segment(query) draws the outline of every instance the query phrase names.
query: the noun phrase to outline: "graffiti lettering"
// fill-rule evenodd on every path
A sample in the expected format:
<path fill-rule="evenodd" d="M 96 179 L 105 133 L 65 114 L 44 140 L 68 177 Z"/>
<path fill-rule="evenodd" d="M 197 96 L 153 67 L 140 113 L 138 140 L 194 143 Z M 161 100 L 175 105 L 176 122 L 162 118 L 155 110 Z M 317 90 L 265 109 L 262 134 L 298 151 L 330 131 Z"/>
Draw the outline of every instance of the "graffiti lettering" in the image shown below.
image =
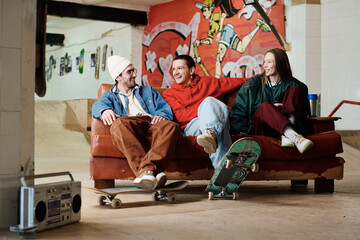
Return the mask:
<path fill-rule="evenodd" d="M 161 87 L 164 88 L 171 87 L 172 83 L 173 85 L 174 80 L 171 75 L 170 72 L 171 67 L 172 65 L 173 57 L 170 53 L 166 58 L 167 59 L 161 58 L 159 60 L 159 66 L 160 70 L 163 74 L 163 79 Z"/>
<path fill-rule="evenodd" d="M 190 34 L 191 32 L 191 38 L 190 42 L 194 42 L 195 41 L 197 36 L 198 26 L 200 22 L 200 15 L 199 13 L 195 13 L 188 25 L 185 24 L 180 22 L 172 22 L 174 21 L 165 22 L 161 23 L 154 27 L 154 28 L 148 35 L 144 34 L 143 37 L 142 44 L 147 47 L 149 47 L 151 43 L 155 38 L 158 35 L 165 31 L 174 31 L 176 32 L 184 38 L 187 38 Z M 193 53 L 192 46 L 190 46 L 190 53 L 193 57 Z"/>
<path fill-rule="evenodd" d="M 227 62 L 223 68 L 223 72 L 225 76 L 234 77 L 239 77 L 239 78 L 243 77 L 248 78 L 254 75 L 254 74 L 258 74 L 261 73 L 261 68 L 260 68 L 263 62 L 264 55 L 259 54 L 254 57 L 250 56 L 242 56 L 238 61 L 234 62 Z M 245 76 L 243 76 L 242 66 L 243 67 L 245 67 Z"/>
<path fill-rule="evenodd" d="M 151 51 L 149 51 L 145 54 L 146 60 L 145 65 L 147 70 L 150 70 L 150 72 L 154 72 L 155 68 L 156 68 L 156 64 L 155 60 L 156 58 L 156 54 L 155 52 L 151 53 Z"/>

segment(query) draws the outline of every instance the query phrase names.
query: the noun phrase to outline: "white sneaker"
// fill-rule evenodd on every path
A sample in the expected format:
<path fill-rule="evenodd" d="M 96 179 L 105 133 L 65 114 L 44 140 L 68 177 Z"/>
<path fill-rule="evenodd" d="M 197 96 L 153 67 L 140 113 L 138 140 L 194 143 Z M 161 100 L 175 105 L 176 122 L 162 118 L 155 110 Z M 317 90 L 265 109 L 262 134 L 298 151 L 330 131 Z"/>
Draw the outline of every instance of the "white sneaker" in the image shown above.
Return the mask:
<path fill-rule="evenodd" d="M 157 185 L 157 181 L 155 177 L 154 176 L 152 171 L 145 171 L 137 177 L 133 182 L 136 186 L 141 188 L 144 189 L 155 189 Z"/>
<path fill-rule="evenodd" d="M 213 129 L 208 129 L 202 134 L 197 136 L 197 143 L 205 149 L 203 150 L 207 153 L 215 153 L 217 148 L 217 143 L 216 136 Z"/>
<path fill-rule="evenodd" d="M 295 138 L 294 143 L 297 148 L 301 154 L 303 153 L 313 146 L 314 144 L 311 140 L 304 138 L 302 135 L 298 134 L 294 136 L 296 137 Z"/>
<path fill-rule="evenodd" d="M 283 135 L 281 137 L 281 146 L 284 147 L 295 147 L 294 142 L 289 138 Z"/>
<path fill-rule="evenodd" d="M 167 179 L 167 177 L 165 173 L 161 172 L 162 173 L 158 173 L 156 176 L 157 184 L 157 188 L 161 188 L 165 186 Z"/>

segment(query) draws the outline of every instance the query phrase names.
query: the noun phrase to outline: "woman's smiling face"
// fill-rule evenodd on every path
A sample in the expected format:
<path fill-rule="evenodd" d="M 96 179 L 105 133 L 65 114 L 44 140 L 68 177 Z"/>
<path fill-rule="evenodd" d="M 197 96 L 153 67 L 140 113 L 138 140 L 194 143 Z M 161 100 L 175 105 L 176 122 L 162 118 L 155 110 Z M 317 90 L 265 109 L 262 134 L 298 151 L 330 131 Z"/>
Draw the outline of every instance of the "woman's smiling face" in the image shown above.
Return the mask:
<path fill-rule="evenodd" d="M 277 75 L 276 68 L 276 66 L 275 57 L 273 53 L 268 52 L 265 56 L 264 59 L 264 63 L 263 65 L 266 76 L 272 76 Z"/>

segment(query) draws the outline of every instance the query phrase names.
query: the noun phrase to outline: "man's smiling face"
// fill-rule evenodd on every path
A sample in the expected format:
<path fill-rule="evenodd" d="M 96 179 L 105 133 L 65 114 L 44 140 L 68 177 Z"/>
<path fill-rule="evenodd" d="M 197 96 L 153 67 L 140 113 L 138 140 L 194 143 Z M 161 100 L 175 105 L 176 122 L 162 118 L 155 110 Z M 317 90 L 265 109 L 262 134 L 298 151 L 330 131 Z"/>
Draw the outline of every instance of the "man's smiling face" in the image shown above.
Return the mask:
<path fill-rule="evenodd" d="M 173 62 L 172 72 L 175 80 L 178 84 L 187 84 L 191 82 L 192 80 L 192 75 L 194 74 L 195 70 L 195 68 L 193 67 L 189 68 L 186 63 L 186 61 L 182 59 L 178 59 Z"/>

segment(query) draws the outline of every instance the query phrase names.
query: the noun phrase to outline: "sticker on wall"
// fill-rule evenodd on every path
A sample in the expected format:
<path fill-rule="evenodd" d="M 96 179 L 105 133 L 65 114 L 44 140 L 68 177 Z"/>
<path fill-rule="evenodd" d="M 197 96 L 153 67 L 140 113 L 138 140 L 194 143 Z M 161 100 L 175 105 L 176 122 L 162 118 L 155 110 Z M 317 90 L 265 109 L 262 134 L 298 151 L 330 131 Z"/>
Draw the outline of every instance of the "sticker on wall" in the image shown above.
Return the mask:
<path fill-rule="evenodd" d="M 100 61 L 100 47 L 98 46 L 96 50 L 96 57 L 95 72 L 95 79 L 99 79 L 99 75 Z"/>
<path fill-rule="evenodd" d="M 60 76 L 62 76 L 64 75 L 65 63 L 65 58 L 63 57 L 61 57 L 60 62 L 60 72 L 59 70 Z"/>
<path fill-rule="evenodd" d="M 81 74 L 83 73 L 84 61 L 84 49 L 85 48 L 81 49 L 80 53 L 79 62 L 79 73 Z"/>
<path fill-rule="evenodd" d="M 102 60 L 102 71 L 105 71 L 106 67 L 106 58 L 108 45 L 106 43 L 103 47 Z"/>

